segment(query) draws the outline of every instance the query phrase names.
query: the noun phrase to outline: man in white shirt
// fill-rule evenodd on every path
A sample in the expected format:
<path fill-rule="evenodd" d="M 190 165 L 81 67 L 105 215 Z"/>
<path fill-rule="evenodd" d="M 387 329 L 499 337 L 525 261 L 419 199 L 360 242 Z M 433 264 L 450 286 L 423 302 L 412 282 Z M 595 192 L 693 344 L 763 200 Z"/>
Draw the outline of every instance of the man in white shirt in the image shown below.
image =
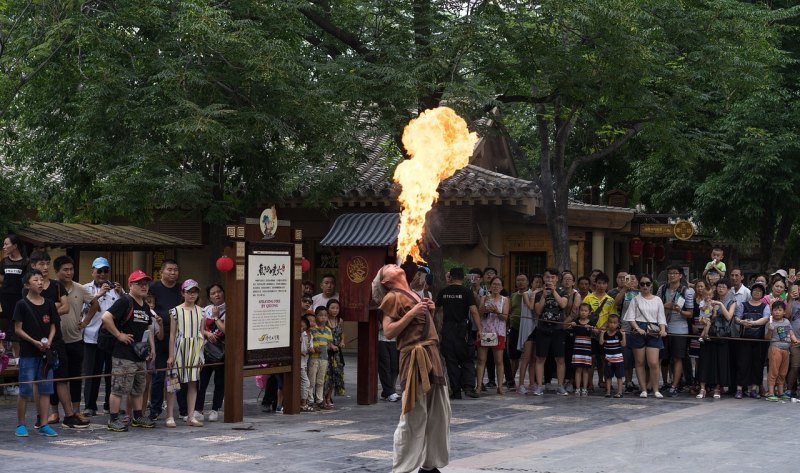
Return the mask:
<path fill-rule="evenodd" d="M 312 307 L 313 311 L 318 307 L 326 307 L 329 300 L 334 299 L 339 300 L 339 295 L 336 291 L 336 280 L 334 274 L 327 274 L 323 276 L 321 284 L 320 285 L 322 292 L 312 297 L 313 302 Z"/>
<path fill-rule="evenodd" d="M 743 283 L 743 274 L 741 268 L 735 268 L 730 271 L 730 277 L 732 284 L 731 292 L 736 301 L 735 317 L 741 317 L 745 303 L 751 299 L 751 292 Z"/>

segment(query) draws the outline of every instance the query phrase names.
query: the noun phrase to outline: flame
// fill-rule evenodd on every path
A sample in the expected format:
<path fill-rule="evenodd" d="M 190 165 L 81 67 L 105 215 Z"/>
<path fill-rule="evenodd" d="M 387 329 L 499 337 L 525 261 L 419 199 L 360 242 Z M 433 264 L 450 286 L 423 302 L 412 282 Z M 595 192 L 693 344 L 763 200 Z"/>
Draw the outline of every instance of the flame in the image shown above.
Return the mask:
<path fill-rule="evenodd" d="M 422 260 L 417 242 L 423 237 L 426 216 L 439 196 L 437 188 L 441 181 L 452 176 L 455 172 L 468 164 L 478 138 L 476 133 L 468 131 L 466 122 L 448 107 L 440 107 L 424 111 L 418 118 L 411 120 L 404 130 L 402 141 L 410 157 L 398 165 L 394 174 L 394 181 L 400 184 L 402 189 L 398 199 L 401 205 L 400 228 L 398 239 L 398 257 L 402 262 L 410 254 L 416 262 Z"/>

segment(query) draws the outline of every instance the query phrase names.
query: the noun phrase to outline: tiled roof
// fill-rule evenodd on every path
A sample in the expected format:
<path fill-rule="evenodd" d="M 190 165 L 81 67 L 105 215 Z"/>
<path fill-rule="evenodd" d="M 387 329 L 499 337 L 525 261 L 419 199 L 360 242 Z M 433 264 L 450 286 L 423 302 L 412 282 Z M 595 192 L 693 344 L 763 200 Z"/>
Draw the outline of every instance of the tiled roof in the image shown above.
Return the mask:
<path fill-rule="evenodd" d="M 538 200 L 538 188 L 533 182 L 488 170 L 478 166 L 469 165 L 458 171 L 451 177 L 441 182 L 438 188 L 440 199 L 527 199 L 532 198 Z M 391 157 L 385 150 L 386 138 L 374 137 L 364 141 L 364 146 L 370 153 L 369 158 L 355 169 L 359 177 L 354 186 L 344 192 L 342 196 L 343 200 L 368 199 L 394 199 L 399 195 L 400 186 L 394 183 L 389 173 L 403 157 L 399 156 Z"/>
<path fill-rule="evenodd" d="M 398 213 L 350 213 L 339 216 L 328 233 L 320 243 L 322 246 L 355 247 L 389 246 L 396 241 L 399 231 L 400 219 Z"/>
<path fill-rule="evenodd" d="M 15 231 L 21 240 L 37 246 L 107 249 L 132 250 L 176 248 L 201 248 L 201 244 L 133 226 L 62 223 L 31 223 Z"/>

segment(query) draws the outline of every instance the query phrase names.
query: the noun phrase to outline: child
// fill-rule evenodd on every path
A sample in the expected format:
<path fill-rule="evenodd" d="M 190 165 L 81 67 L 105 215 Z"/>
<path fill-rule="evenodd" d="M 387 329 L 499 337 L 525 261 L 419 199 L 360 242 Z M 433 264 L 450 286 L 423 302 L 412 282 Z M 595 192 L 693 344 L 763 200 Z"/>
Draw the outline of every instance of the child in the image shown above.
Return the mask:
<path fill-rule="evenodd" d="M 55 303 L 42 297 L 44 281 L 41 271 L 32 268 L 22 278 L 22 283 L 29 293 L 16 304 L 12 319 L 15 325 L 15 332 L 20 344 L 19 373 L 20 384 L 17 405 L 18 424 L 14 434 L 19 437 L 28 437 L 28 432 L 25 423 L 26 410 L 28 399 L 34 396 L 33 384 L 25 383 L 29 381 L 42 381 L 38 385 L 38 412 L 41 419 L 47 419 L 50 397 L 54 393 L 53 384 L 53 367 L 47 365 L 45 354 L 50 347 L 56 334 L 55 322 L 59 320 Z M 58 435 L 45 421 L 38 429 L 39 433 L 48 437 L 54 437 Z"/>
<path fill-rule="evenodd" d="M 320 306 L 315 311 L 316 326 L 310 330 L 313 342 L 313 352 L 311 353 L 308 365 L 308 374 L 310 383 L 313 389 L 312 403 L 316 403 L 317 407 L 321 409 L 331 409 L 325 406 L 323 396 L 324 381 L 328 365 L 328 350 L 332 348 L 333 344 L 333 336 L 331 330 L 327 325 L 328 319 L 328 312 L 326 307 Z"/>
<path fill-rule="evenodd" d="M 166 364 L 170 368 L 176 367 L 181 384 L 188 383 L 187 398 L 188 415 L 186 421 L 189 426 L 202 427 L 204 423 L 195 417 L 195 409 L 197 394 L 198 382 L 200 378 L 200 366 L 203 361 L 203 349 L 204 339 L 211 334 L 205 330 L 205 317 L 197 304 L 200 290 L 197 282 L 192 279 L 186 279 L 180 288 L 185 302 L 171 310 L 169 357 Z M 166 426 L 172 428 L 176 427 L 173 413 L 176 397 L 176 393 L 169 393 L 167 400 L 167 415 Z"/>
<path fill-rule="evenodd" d="M 309 354 L 313 352 L 313 340 L 309 328 L 309 322 L 307 316 L 303 315 L 300 320 L 301 334 L 301 349 L 300 378 L 300 391 L 301 405 L 300 410 L 304 412 L 313 412 L 314 408 L 307 403 L 310 389 L 309 379 L 307 370 Z"/>
<path fill-rule="evenodd" d="M 713 248 L 711 254 L 711 261 L 706 264 L 703 274 L 704 279 L 710 271 L 714 270 L 719 274 L 719 278 L 724 278 L 726 273 L 726 265 L 722 261 L 724 257 L 724 251 L 720 248 Z"/>
<path fill-rule="evenodd" d="M 714 315 L 715 309 L 712 299 L 713 292 L 709 289 L 703 290 L 702 298 L 698 304 L 699 309 L 698 326 L 702 325 L 702 328 L 698 342 L 702 344 L 709 337 L 709 329 L 711 325 L 711 321 Z M 698 286 L 705 286 L 705 282 L 698 281 L 696 285 L 696 292 Z"/>
<path fill-rule="evenodd" d="M 606 366 L 605 365 L 606 398 L 612 397 L 611 392 L 612 376 L 616 378 L 617 382 L 617 393 L 612 396 L 620 399 L 623 395 L 623 386 L 625 381 L 623 348 L 626 344 L 626 336 L 624 332 L 619 331 L 619 316 L 616 314 L 611 314 L 608 319 L 605 332 L 600 333 L 599 341 L 600 345 L 604 347 Z"/>
<path fill-rule="evenodd" d="M 789 395 L 783 392 L 785 379 L 789 365 L 790 344 L 797 344 L 798 340 L 795 335 L 790 322 L 784 318 L 786 306 L 785 302 L 779 300 L 772 303 L 772 321 L 768 324 L 764 339 L 770 340 L 768 356 L 768 388 L 767 401 L 778 401 L 779 397 L 785 400 L 790 400 Z M 776 384 L 778 392 L 776 397 L 775 390 Z"/>
<path fill-rule="evenodd" d="M 312 310 L 313 302 L 312 296 L 304 295 L 302 297 L 301 303 L 304 315 L 314 316 L 314 311 Z"/>
<path fill-rule="evenodd" d="M 328 326 L 330 328 L 333 338 L 332 348 L 329 352 L 329 358 L 324 391 L 325 403 L 330 409 L 334 407 L 332 400 L 333 395 L 345 396 L 344 373 L 344 360 L 341 350 L 345 347 L 345 343 L 343 339 L 343 329 L 341 321 L 339 317 L 340 309 L 340 305 L 339 301 L 335 299 L 331 299 L 327 305 L 329 319 Z"/>
<path fill-rule="evenodd" d="M 592 369 L 592 335 L 594 328 L 590 323 L 591 307 L 586 303 L 581 303 L 578 310 L 578 321 L 572 323 L 573 333 L 575 337 L 572 361 L 573 366 L 575 369 L 575 393 L 579 396 L 588 396 L 588 390 L 589 380 Z"/>

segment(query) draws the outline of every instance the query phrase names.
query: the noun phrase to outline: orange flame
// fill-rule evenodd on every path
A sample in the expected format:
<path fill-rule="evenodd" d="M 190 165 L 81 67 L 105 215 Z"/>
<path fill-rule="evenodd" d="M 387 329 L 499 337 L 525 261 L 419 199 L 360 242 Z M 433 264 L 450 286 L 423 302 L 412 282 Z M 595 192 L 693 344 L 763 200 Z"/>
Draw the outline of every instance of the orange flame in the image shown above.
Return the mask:
<path fill-rule="evenodd" d="M 394 181 L 400 184 L 402 189 L 398 199 L 401 205 L 400 228 L 398 239 L 398 258 L 402 261 L 410 254 L 416 262 L 422 260 L 417 243 L 423 236 L 426 216 L 439 196 L 437 188 L 441 181 L 452 176 L 455 172 L 468 164 L 478 138 L 476 133 L 468 131 L 466 122 L 448 107 L 439 107 L 424 111 L 418 118 L 411 120 L 404 130 L 402 141 L 410 157 L 398 165 L 394 174 Z"/>

